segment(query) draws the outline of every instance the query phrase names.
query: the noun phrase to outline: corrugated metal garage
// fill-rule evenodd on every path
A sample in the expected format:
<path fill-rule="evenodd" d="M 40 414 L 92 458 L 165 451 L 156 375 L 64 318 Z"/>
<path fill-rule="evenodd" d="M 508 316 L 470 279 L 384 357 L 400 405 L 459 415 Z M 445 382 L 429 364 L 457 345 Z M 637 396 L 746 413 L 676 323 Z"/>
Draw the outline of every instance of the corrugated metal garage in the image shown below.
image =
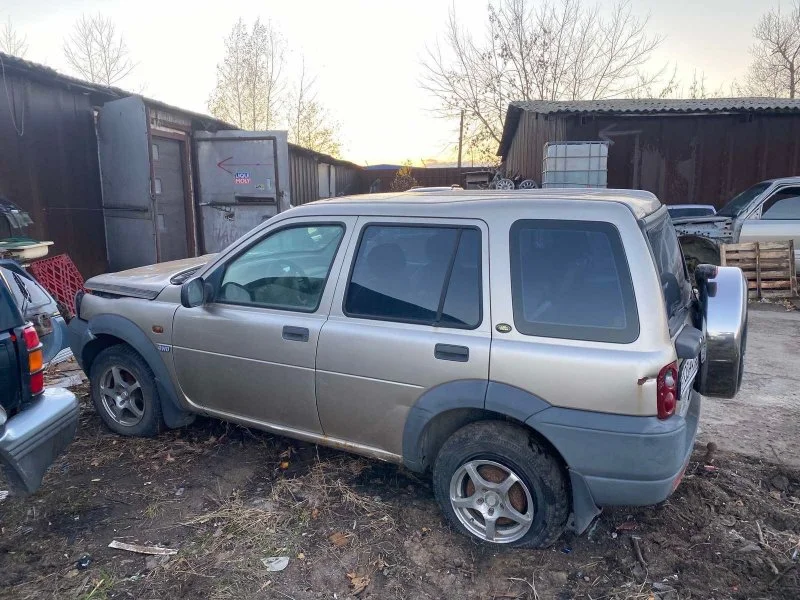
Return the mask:
<path fill-rule="evenodd" d="M 36 239 L 54 241 L 49 255 L 68 253 L 85 278 L 109 269 L 104 219 L 96 124 L 96 114 L 108 102 L 133 96 L 124 90 L 93 84 L 60 74 L 49 67 L 0 53 L 0 85 L 5 93 L 0 93 L 0 193 L 29 213 L 34 222 L 27 233 Z M 148 134 L 159 148 L 176 152 L 172 165 L 176 203 L 186 194 L 186 239 L 179 240 L 177 253 L 197 254 L 204 251 L 197 232 L 195 166 L 188 150 L 195 132 L 237 129 L 231 125 L 212 117 L 170 106 L 152 99 L 143 98 L 147 116 Z M 333 195 L 359 192 L 361 167 L 290 143 L 290 198 L 297 205 Z M 168 174 L 152 171 L 151 176 L 157 185 L 167 182 Z M 326 190 L 319 188 L 321 168 L 325 170 Z M 182 145 L 180 149 L 167 147 L 174 142 Z M 181 215 L 176 215 L 175 222 L 179 224 Z M 157 187 L 151 194 L 159 195 Z"/>
<path fill-rule="evenodd" d="M 611 142 L 608 163 L 608 187 L 652 190 L 664 203 L 700 203 L 721 206 L 733 195 L 759 181 L 774 177 L 800 174 L 800 100 L 753 98 L 727 99 L 679 100 L 619 100 L 563 102 L 514 102 L 509 107 L 498 155 L 502 157 L 508 176 L 534 179 L 541 184 L 543 149 L 545 142 L 606 140 Z"/>
<path fill-rule="evenodd" d="M 352 163 L 334 158 L 293 144 L 289 144 L 289 157 L 292 204 L 296 206 L 327 197 L 359 193 L 361 185 L 361 174 L 362 168 Z"/>

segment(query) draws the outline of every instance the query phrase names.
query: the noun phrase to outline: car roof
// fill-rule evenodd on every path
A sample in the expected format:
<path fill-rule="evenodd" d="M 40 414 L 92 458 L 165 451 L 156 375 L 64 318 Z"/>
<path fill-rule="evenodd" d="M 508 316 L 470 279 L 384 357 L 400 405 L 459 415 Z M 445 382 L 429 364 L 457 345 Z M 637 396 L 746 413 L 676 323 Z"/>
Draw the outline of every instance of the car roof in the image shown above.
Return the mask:
<path fill-rule="evenodd" d="M 459 190 L 463 189 L 460 185 L 454 184 L 450 186 L 420 186 L 411 188 L 409 191 L 418 192 L 431 192 L 442 191 Z"/>
<path fill-rule="evenodd" d="M 545 202 L 549 204 L 572 203 L 577 201 L 614 203 L 626 205 L 637 219 L 642 219 L 658 210 L 662 203 L 650 192 L 639 190 L 627 190 L 596 188 L 559 188 L 557 189 L 507 190 L 448 190 L 436 192 L 413 192 L 367 194 L 324 199 L 292 208 L 293 215 L 300 216 L 299 212 L 310 214 L 331 214 L 330 208 L 340 208 L 349 214 L 368 213 L 387 215 L 408 210 L 418 215 L 427 212 L 426 207 L 430 207 L 430 212 L 442 216 L 451 215 L 456 218 L 465 212 L 485 211 L 501 207 L 519 207 L 519 203 Z"/>
<path fill-rule="evenodd" d="M 714 209 L 714 206 L 710 204 L 674 204 L 672 205 L 667 205 L 667 210 L 674 209 L 695 208 L 710 209 Z"/>
<path fill-rule="evenodd" d="M 772 184 L 777 183 L 786 183 L 795 184 L 800 183 L 800 176 L 790 176 L 788 177 L 776 178 L 764 180 L 758 183 L 768 183 Z"/>

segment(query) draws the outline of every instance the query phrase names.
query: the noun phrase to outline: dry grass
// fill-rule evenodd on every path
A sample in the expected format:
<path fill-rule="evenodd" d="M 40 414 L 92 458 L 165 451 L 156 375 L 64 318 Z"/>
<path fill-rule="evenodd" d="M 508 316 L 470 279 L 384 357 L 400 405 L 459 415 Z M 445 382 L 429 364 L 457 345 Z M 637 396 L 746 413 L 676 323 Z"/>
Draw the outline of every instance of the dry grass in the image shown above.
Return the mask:
<path fill-rule="evenodd" d="M 274 534 L 281 529 L 318 518 L 322 514 L 335 516 L 342 506 L 351 514 L 383 529 L 394 525 L 389 505 L 374 497 L 359 493 L 346 481 L 358 475 L 369 466 L 368 462 L 358 458 L 341 457 L 330 460 L 316 460 L 305 475 L 292 478 L 281 478 L 274 482 L 267 497 L 244 500 L 238 492 L 232 498 L 219 502 L 219 507 L 188 520 L 187 525 L 200 525 L 211 524 L 223 528 L 224 533 L 252 538 L 263 533 Z"/>
<path fill-rule="evenodd" d="M 177 557 L 151 572 L 149 578 L 188 579 L 192 577 L 215 579 L 212 598 L 219 599 L 248 597 L 258 593 L 263 586 L 269 586 L 270 576 L 260 559 L 284 554 L 294 561 L 303 552 L 311 552 L 317 555 L 341 551 L 328 540 L 329 531 L 321 529 L 315 524 L 324 522 L 335 530 L 346 532 L 348 551 L 356 554 L 359 565 L 371 566 L 378 554 L 371 549 L 370 541 L 378 538 L 395 525 L 391 507 L 376 497 L 361 493 L 349 483 L 371 465 L 368 461 L 348 456 L 338 456 L 327 460 L 316 459 L 306 471 L 296 477 L 279 477 L 261 498 L 234 492 L 229 498 L 216 498 L 217 506 L 184 522 L 185 526 L 196 528 L 194 543 Z"/>

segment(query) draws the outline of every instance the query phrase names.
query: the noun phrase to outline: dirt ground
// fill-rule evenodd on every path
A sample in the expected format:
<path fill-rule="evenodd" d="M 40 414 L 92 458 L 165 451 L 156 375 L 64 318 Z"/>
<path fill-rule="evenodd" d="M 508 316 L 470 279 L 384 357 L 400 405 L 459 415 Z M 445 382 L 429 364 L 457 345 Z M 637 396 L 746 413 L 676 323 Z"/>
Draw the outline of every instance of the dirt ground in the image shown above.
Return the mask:
<path fill-rule="evenodd" d="M 700 440 L 714 441 L 723 449 L 794 465 L 800 468 L 800 309 L 789 312 L 779 304 L 751 304 L 749 315 L 749 328 L 745 366 L 745 374 L 740 392 L 733 400 L 714 400 L 704 403 Z"/>
<path fill-rule="evenodd" d="M 73 598 L 98 600 L 112 598 L 161 599 L 165 598 L 422 599 L 638 599 L 642 600 L 800 598 L 800 476 L 796 346 L 800 318 L 785 319 L 783 313 L 753 312 L 745 387 L 734 402 L 706 401 L 702 438 L 677 493 L 659 507 L 607 509 L 588 533 L 578 537 L 567 534 L 548 550 L 513 550 L 476 544 L 448 529 L 434 500 L 429 480 L 397 467 L 207 419 L 155 439 L 120 438 L 104 429 L 88 400 L 86 384 L 76 389 L 83 401 L 78 438 L 48 474 L 41 490 L 31 497 L 0 500 L 0 597 L 20 599 Z M 176 549 L 178 554 L 158 558 L 107 547 L 112 540 Z M 269 572 L 265 558 L 288 556 L 288 566 L 280 572 Z M 721 449 L 710 453 L 704 444 L 713 440 Z"/>

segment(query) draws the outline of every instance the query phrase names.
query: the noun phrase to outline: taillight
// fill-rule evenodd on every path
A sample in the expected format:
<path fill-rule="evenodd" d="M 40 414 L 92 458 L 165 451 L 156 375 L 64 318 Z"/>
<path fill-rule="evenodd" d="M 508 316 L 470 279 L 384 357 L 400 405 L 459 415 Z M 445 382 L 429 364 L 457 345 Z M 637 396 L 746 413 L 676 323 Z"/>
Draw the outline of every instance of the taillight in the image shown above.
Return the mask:
<path fill-rule="evenodd" d="M 659 419 L 666 419 L 672 416 L 675 412 L 677 402 L 678 388 L 678 369 L 677 362 L 673 362 L 660 370 L 657 381 L 657 410 Z"/>
<path fill-rule="evenodd" d="M 30 391 L 33 396 L 42 393 L 44 389 L 43 357 L 42 346 L 40 342 L 39 337 L 33 325 L 27 324 L 23 330 L 23 337 L 28 353 L 28 369 L 30 376 Z"/>

